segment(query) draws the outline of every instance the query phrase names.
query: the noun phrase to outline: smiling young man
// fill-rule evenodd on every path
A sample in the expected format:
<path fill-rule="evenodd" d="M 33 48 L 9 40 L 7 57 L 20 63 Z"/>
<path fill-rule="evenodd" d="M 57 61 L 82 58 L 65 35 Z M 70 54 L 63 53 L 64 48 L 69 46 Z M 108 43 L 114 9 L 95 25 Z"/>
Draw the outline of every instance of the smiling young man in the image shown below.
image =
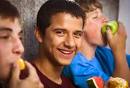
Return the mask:
<path fill-rule="evenodd" d="M 37 18 L 37 27 L 35 31 L 35 34 L 37 39 L 39 43 L 39 53 L 37 57 L 33 60 L 32 64 L 36 67 L 39 77 L 44 85 L 45 88 L 74 88 L 74 87 L 71 81 L 61 75 L 62 70 L 65 65 L 69 65 L 71 63 L 72 59 L 80 46 L 81 40 L 82 39 L 83 27 L 85 18 L 85 14 L 82 10 L 79 5 L 75 4 L 75 3 L 68 0 L 49 0 L 43 4 L 38 13 Z"/>
<path fill-rule="evenodd" d="M 32 65 L 27 62 L 25 62 L 29 72 L 29 74 L 27 78 L 21 80 L 19 76 L 20 76 L 20 69 L 17 63 L 16 63 L 17 61 L 21 56 L 24 51 L 24 49 L 21 40 L 21 35 L 22 31 L 20 21 L 20 16 L 16 7 L 15 7 L 9 2 L 5 0 L 1 0 L 0 3 L 0 88 L 43 88 L 43 86 L 40 81 L 36 73 L 36 71 L 33 67 Z"/>

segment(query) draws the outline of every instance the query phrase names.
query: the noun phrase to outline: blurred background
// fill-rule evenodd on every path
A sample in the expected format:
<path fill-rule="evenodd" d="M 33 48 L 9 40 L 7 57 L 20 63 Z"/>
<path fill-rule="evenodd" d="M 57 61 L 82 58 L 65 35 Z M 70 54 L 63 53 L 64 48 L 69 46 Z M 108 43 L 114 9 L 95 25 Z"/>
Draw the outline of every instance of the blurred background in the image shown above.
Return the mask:
<path fill-rule="evenodd" d="M 35 27 L 36 20 L 36 16 L 38 11 L 40 7 L 46 0 L 8 0 L 12 3 L 17 7 L 21 15 L 22 19 L 23 27 L 24 31 L 23 36 L 23 41 L 25 49 L 25 53 L 24 56 L 26 59 L 30 59 L 34 57 L 35 57 L 36 53 L 37 55 L 38 44 L 34 36 L 33 31 Z M 105 15 L 109 17 L 109 19 L 116 19 L 124 23 L 124 24 L 126 28 L 128 37 L 127 40 L 126 47 L 126 51 L 129 55 L 130 53 L 130 27 L 129 29 L 130 21 L 130 11 L 127 9 L 130 9 L 130 0 L 100 0 L 103 5 L 103 11 Z"/>

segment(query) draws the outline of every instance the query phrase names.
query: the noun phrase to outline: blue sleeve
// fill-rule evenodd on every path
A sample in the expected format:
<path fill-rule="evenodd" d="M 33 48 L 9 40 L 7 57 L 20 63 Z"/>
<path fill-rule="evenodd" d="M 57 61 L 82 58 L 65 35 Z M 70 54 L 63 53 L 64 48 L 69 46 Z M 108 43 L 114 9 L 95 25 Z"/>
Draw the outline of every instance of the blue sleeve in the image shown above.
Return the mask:
<path fill-rule="evenodd" d="M 96 56 L 98 59 L 105 73 L 106 73 L 110 76 L 111 76 L 113 72 L 115 67 L 115 63 L 113 54 L 111 49 L 103 47 L 97 47 L 96 52 Z M 127 62 L 130 69 L 130 55 L 126 54 Z"/>
<path fill-rule="evenodd" d="M 126 56 L 128 65 L 130 69 L 130 54 L 127 54 Z"/>

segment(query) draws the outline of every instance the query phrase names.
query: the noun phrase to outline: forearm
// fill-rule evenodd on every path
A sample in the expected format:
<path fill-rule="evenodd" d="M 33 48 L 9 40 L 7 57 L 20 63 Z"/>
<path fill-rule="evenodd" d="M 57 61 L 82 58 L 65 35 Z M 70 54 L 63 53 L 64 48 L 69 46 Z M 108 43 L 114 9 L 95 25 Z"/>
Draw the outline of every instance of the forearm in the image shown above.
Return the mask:
<path fill-rule="evenodd" d="M 115 60 L 115 69 L 113 75 L 115 77 L 120 77 L 126 79 L 130 84 L 130 72 L 127 62 L 126 57 L 125 50 L 123 51 L 119 51 L 119 50 L 115 52 L 113 52 Z"/>

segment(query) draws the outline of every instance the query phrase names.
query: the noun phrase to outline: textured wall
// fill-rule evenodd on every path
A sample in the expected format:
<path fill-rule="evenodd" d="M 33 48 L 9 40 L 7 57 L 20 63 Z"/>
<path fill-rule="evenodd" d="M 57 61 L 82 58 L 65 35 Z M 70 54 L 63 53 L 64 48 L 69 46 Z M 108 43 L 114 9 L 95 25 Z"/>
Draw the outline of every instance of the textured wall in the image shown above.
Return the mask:
<path fill-rule="evenodd" d="M 125 27 L 127 31 L 127 39 L 126 46 L 127 46 L 126 50 L 129 55 L 130 53 L 130 0 L 120 0 L 119 6 L 120 4 L 119 13 L 119 20 L 124 23 Z"/>
<path fill-rule="evenodd" d="M 19 11 L 20 11 L 22 17 L 23 23 L 24 35 L 23 33 L 24 38 L 24 42 L 25 52 L 24 57 L 28 59 L 32 58 L 36 55 L 38 47 L 38 43 L 37 45 L 35 38 L 34 37 L 33 30 L 34 30 L 37 12 L 42 3 L 43 3 L 47 0 L 8 0 L 10 1 L 16 6 L 17 6 Z M 104 9 L 103 10 L 106 15 L 111 19 L 113 19 L 117 18 L 118 10 L 118 0 L 101 0 L 104 6 Z"/>
<path fill-rule="evenodd" d="M 106 16 L 111 20 L 118 19 L 118 12 L 119 4 L 119 0 L 101 0 L 101 2 L 103 5 L 103 11 Z"/>

